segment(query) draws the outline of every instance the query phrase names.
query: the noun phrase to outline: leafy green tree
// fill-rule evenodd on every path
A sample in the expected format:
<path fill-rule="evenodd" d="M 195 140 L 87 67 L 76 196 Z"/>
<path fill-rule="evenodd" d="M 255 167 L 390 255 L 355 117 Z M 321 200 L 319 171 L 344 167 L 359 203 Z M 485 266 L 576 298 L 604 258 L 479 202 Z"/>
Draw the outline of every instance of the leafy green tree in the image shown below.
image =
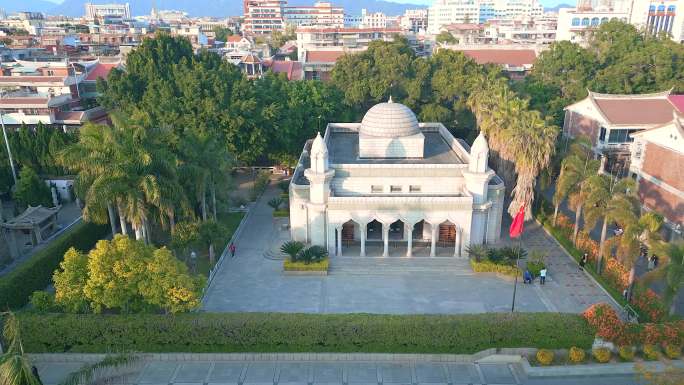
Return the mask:
<path fill-rule="evenodd" d="M 207 246 L 208 250 L 210 266 L 215 265 L 215 248 L 224 245 L 227 240 L 227 234 L 228 230 L 222 225 L 215 221 L 212 220 L 208 221 L 201 222 L 199 229 L 200 241 Z"/>
<path fill-rule="evenodd" d="M 199 246 L 201 238 L 200 237 L 200 223 L 193 221 L 184 221 L 176 224 L 175 230 L 171 236 L 170 247 L 178 253 L 176 254 L 183 257 L 182 259 L 187 258 L 190 249 Z"/>
<path fill-rule="evenodd" d="M 625 230 L 620 237 L 617 250 L 618 255 L 625 266 L 630 268 L 628 294 L 628 298 L 631 299 L 633 293 L 636 276 L 636 270 L 635 266 L 640 254 L 641 245 L 645 245 L 650 248 L 657 246 L 661 240 L 660 231 L 664 221 L 662 216 L 653 212 L 647 212 L 639 215 L 639 207 L 635 202 L 631 215 L 626 215 L 618 219 L 618 224 Z"/>
<path fill-rule="evenodd" d="M 228 37 L 233 35 L 233 31 L 231 29 L 218 26 L 215 26 L 212 31 L 214 32 L 216 36 L 216 40 L 224 42 L 226 42 Z"/>
<path fill-rule="evenodd" d="M 450 33 L 446 31 L 442 31 L 437 35 L 436 40 L 438 43 L 457 44 L 458 40 Z"/>
<path fill-rule="evenodd" d="M 19 205 L 24 207 L 41 205 L 45 207 L 53 207 L 51 190 L 38 176 L 32 168 L 28 167 L 24 167 L 20 172 L 14 197 Z"/>

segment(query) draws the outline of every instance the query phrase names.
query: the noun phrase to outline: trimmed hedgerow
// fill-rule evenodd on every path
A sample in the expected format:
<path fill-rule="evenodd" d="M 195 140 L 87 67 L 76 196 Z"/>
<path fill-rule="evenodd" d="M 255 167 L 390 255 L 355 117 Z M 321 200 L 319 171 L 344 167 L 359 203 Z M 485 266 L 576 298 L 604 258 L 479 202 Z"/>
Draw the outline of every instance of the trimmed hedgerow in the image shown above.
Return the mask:
<path fill-rule="evenodd" d="M 591 347 L 594 335 L 587 322 L 580 315 L 555 313 L 507 313 L 464 315 L 283 314 L 277 313 L 200 313 L 169 315 L 138 314 L 134 315 L 90 315 L 22 313 L 19 317 L 25 349 L 30 352 L 85 352 L 89 353 L 119 351 L 160 352 L 366 352 L 470 354 L 490 348 L 533 347 L 555 349 L 577 346 L 587 349 Z"/>
<path fill-rule="evenodd" d="M 57 269 L 65 253 L 69 248 L 73 247 L 81 251 L 86 251 L 91 249 L 97 241 L 105 237 L 109 229 L 108 225 L 98 225 L 82 222 L 75 225 L 50 243 L 47 247 L 37 252 L 6 275 L 0 278 L 0 308 L 6 309 L 8 307 L 12 309 L 20 308 L 26 305 L 34 291 L 45 289 L 52 281 L 53 272 Z"/>

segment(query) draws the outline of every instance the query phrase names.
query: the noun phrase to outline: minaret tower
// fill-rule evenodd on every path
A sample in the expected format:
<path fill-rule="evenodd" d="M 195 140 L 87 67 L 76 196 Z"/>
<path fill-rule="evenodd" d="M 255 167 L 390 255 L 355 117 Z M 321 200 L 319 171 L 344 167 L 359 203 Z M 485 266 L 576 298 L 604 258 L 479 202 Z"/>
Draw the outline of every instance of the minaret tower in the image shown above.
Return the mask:
<path fill-rule="evenodd" d="M 467 171 L 463 172 L 466 188 L 473 197 L 473 214 L 471 227 L 470 240 L 471 244 L 483 244 L 487 225 L 487 209 L 482 208 L 488 203 L 488 192 L 489 182 L 495 174 L 488 166 L 489 149 L 485 135 L 481 132 L 473 144 L 470 151 L 470 159 Z"/>
<path fill-rule="evenodd" d="M 329 170 L 328 150 L 325 142 L 319 132 L 312 145 L 310 153 L 310 168 L 305 171 L 305 176 L 309 180 L 310 188 L 310 194 L 308 206 L 309 240 L 311 244 L 326 247 L 326 206 L 328 198 L 330 194 L 330 183 L 334 175 L 334 170 Z"/>

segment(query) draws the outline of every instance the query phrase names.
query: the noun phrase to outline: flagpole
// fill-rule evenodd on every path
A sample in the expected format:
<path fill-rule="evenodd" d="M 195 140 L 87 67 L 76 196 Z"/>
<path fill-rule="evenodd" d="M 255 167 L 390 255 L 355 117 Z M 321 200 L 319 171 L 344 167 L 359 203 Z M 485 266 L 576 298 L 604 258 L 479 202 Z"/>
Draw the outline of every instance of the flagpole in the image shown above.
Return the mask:
<path fill-rule="evenodd" d="M 517 291 L 517 285 L 519 269 L 519 262 L 521 254 L 522 242 L 522 235 L 524 223 L 525 205 L 521 206 L 512 223 L 509 231 L 509 235 L 511 239 L 518 238 L 519 243 L 516 258 L 514 286 L 511 309 L 512 314 L 515 310 L 515 303 Z"/>
<path fill-rule="evenodd" d="M 518 271 L 516 271 L 515 275 L 514 286 L 512 302 L 511 311 L 513 313 L 515 309 L 515 304 L 517 288 L 518 275 Z M 519 242 L 516 259 L 516 269 L 520 268 L 519 267 L 519 262 L 521 251 L 521 243 L 522 234 L 518 237 L 519 241 Z"/>

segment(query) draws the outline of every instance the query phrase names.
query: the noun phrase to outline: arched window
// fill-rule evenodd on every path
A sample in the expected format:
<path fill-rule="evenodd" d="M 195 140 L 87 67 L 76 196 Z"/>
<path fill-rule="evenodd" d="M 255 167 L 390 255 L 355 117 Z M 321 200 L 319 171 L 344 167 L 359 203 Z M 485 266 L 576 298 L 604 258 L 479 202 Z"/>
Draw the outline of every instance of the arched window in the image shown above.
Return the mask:
<path fill-rule="evenodd" d="M 608 22 L 610 20 L 606 17 L 605 17 L 601 19 L 601 24 Z"/>
<path fill-rule="evenodd" d="M 582 21 L 582 26 L 589 26 L 590 22 L 590 19 L 588 18 L 583 18 Z"/>
<path fill-rule="evenodd" d="M 665 5 L 662 5 L 662 4 L 658 6 L 657 9 L 658 12 L 664 12 L 665 10 Z"/>
<path fill-rule="evenodd" d="M 572 21 L 572 26 L 579 26 L 580 24 L 580 18 L 573 18 Z"/>
<path fill-rule="evenodd" d="M 599 18 L 597 17 L 595 17 L 591 19 L 591 25 L 594 26 L 598 26 L 599 24 Z"/>
<path fill-rule="evenodd" d="M 670 12 L 675 12 L 675 7 L 674 5 L 670 5 L 669 7 L 668 5 L 667 11 Z"/>
<path fill-rule="evenodd" d="M 650 5 L 649 10 L 649 12 L 655 12 L 656 10 L 656 6 L 654 5 Z"/>

